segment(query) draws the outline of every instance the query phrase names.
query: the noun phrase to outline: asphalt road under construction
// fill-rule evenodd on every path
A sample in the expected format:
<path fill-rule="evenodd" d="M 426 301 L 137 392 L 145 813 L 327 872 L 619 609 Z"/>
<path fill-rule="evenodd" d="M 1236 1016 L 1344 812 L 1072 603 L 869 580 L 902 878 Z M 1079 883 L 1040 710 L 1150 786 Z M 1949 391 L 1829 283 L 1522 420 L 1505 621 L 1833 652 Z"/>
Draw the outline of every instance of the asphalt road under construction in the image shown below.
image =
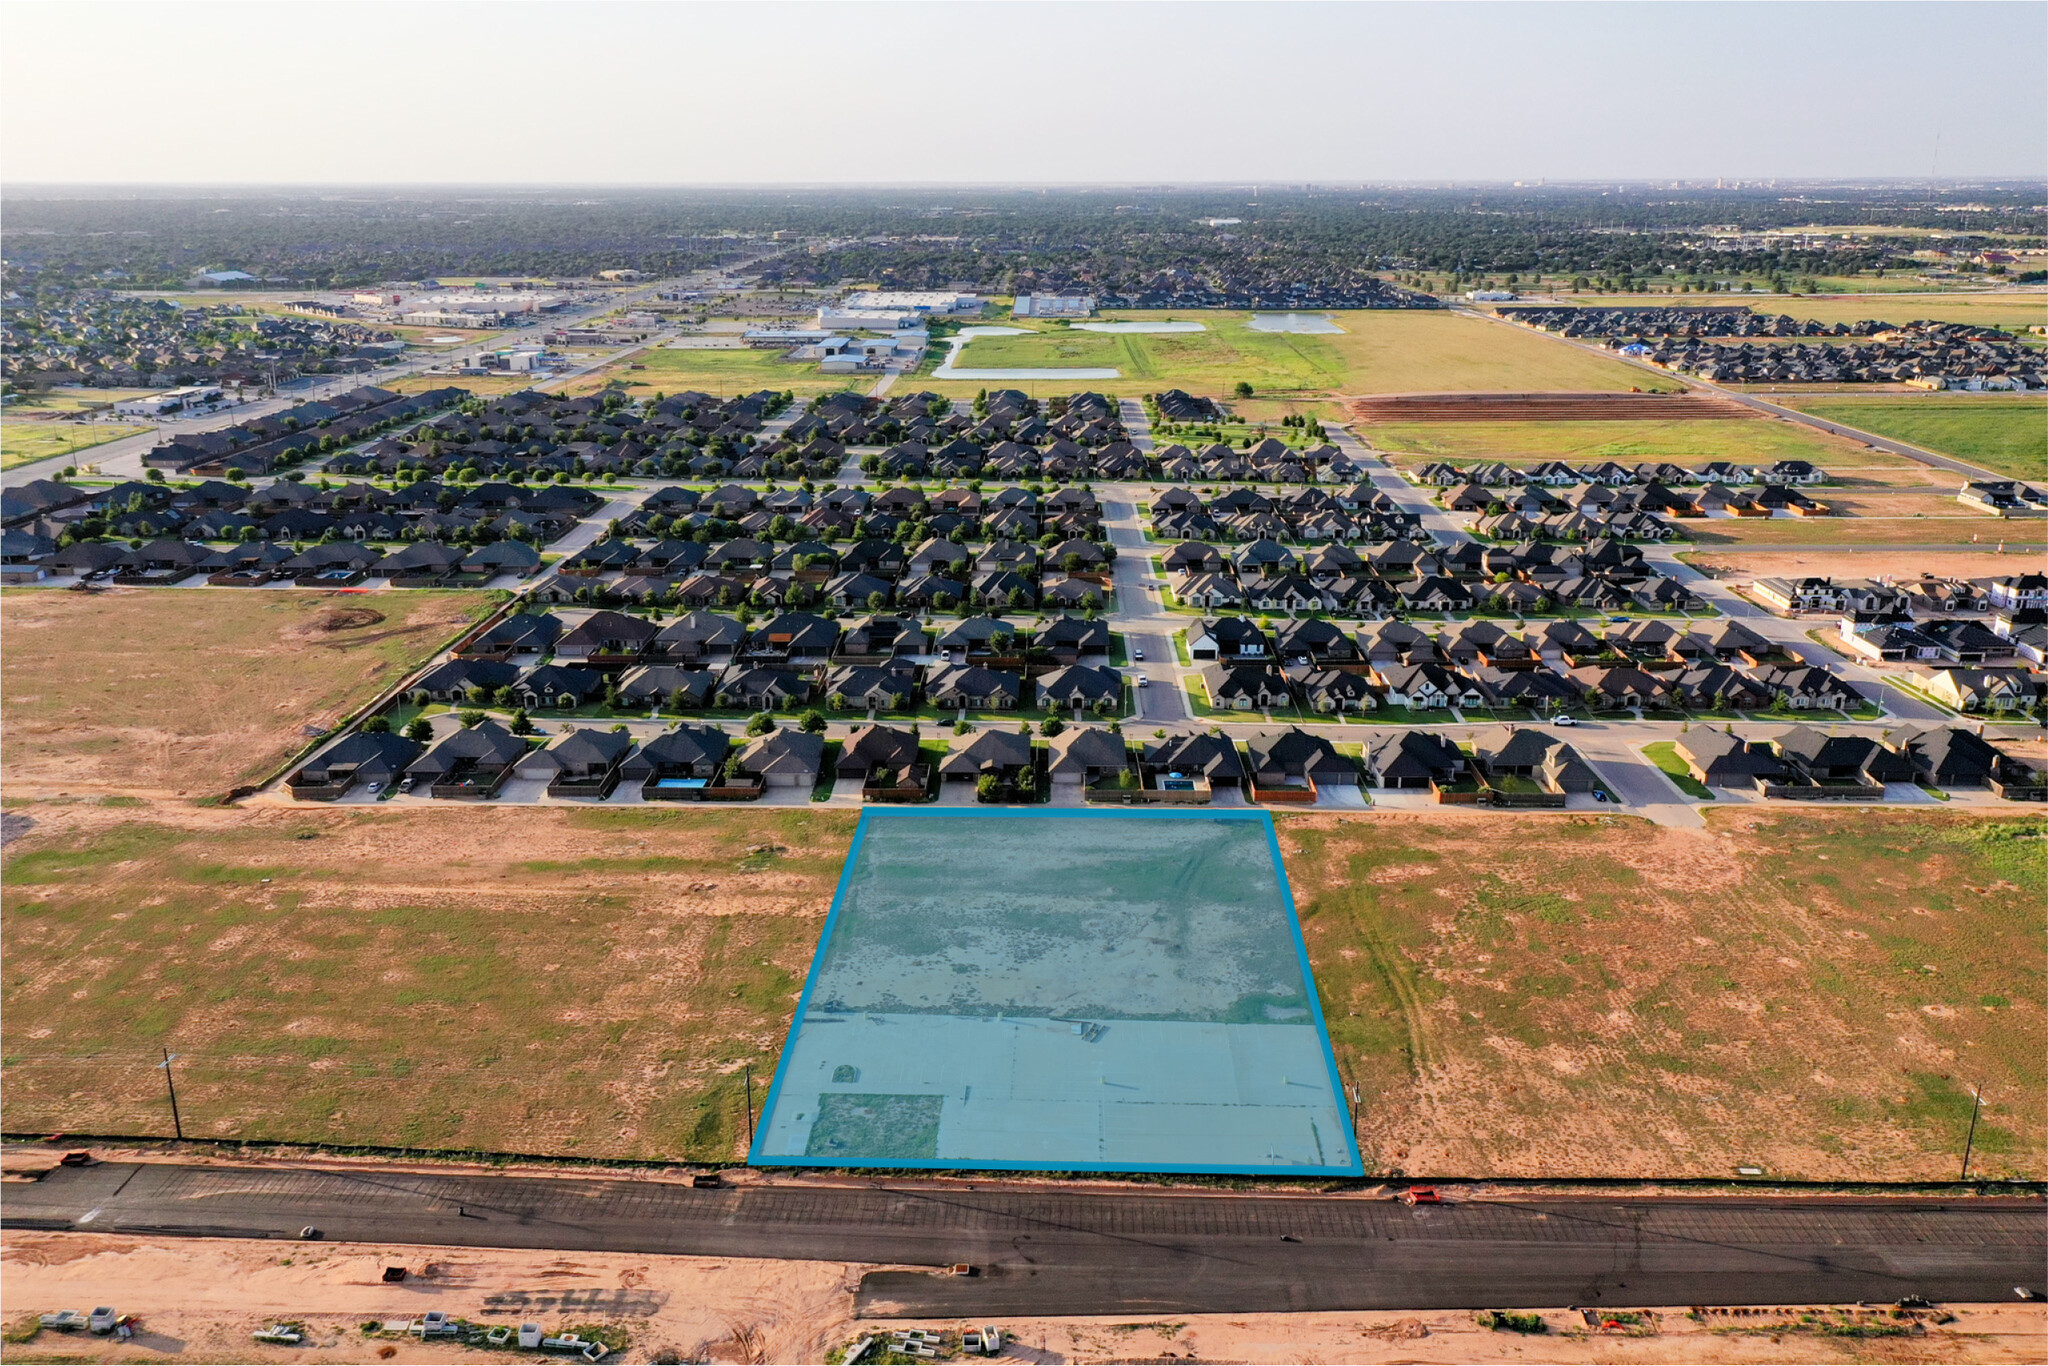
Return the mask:
<path fill-rule="evenodd" d="M 705 1189 L 659 1180 L 106 1163 L 65 1169 L 0 1189 L 0 1221 L 10 1228 L 134 1235 L 293 1239 L 309 1225 L 326 1241 L 820 1260 L 934 1268 L 867 1274 L 856 1307 L 863 1317 L 1326 1311 L 1347 1309 L 1891 1302 L 1912 1294 L 1949 1302 L 2012 1300 L 2017 1286 L 2040 1292 L 2048 1256 L 2048 1209 L 2036 1198 L 1948 1199 L 1857 1197 L 1474 1198 L 1414 1207 L 1363 1195 L 1257 1195 L 1083 1191 L 1013 1186 L 971 1190 L 956 1183 L 790 1184 Z M 938 1270 L 962 1262 L 975 1269 L 963 1277 Z"/>

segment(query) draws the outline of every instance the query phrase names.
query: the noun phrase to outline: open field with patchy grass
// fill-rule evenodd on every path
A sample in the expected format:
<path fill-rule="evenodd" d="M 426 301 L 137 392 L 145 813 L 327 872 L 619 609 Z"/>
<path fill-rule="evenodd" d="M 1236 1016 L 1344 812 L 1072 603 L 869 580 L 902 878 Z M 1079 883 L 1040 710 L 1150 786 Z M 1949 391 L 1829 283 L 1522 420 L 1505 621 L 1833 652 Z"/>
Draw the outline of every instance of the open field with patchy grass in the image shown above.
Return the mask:
<path fill-rule="evenodd" d="M 453 386 L 462 388 L 476 395 L 487 396 L 517 392 L 534 387 L 546 378 L 528 373 L 520 374 L 505 373 L 476 376 L 445 374 L 412 374 L 381 383 L 380 387 L 399 393 L 419 393 Z"/>
<path fill-rule="evenodd" d="M 0 470 L 32 462 L 67 455 L 151 430 L 147 426 L 126 424 L 23 420 L 10 417 L 0 424 Z"/>
<path fill-rule="evenodd" d="M 782 361 L 779 351 L 752 349 L 726 350 L 661 347 L 638 350 L 616 364 L 568 383 L 563 392 L 580 393 L 600 388 L 612 380 L 623 380 L 638 397 L 696 389 L 726 398 L 763 389 L 790 390 L 801 396 L 872 386 L 877 375 L 824 374 L 816 364 Z"/>
<path fill-rule="evenodd" d="M 1982 324 L 2007 328 L 2048 323 L 2048 291 L 1932 291 L 1925 284 L 1902 277 L 1898 279 L 1839 281 L 1858 293 L 1841 291 L 1811 295 L 1763 296 L 1731 294 L 1693 295 L 1667 293 L 1627 295 L 1560 295 L 1557 302 L 1593 307 L 1721 307 L 1741 305 L 1767 317 L 1783 315 L 1831 324 L 1874 320 L 1898 323 L 1927 320 Z M 1547 304 L 1547 298 L 1527 301 Z"/>
<path fill-rule="evenodd" d="M 1932 500 L 1965 515 L 1954 516 L 1945 511 L 1918 516 L 1901 511 L 1899 515 L 1889 515 L 1871 499 L 1859 506 L 1854 500 L 1830 499 L 1826 488 L 1812 491 L 1820 501 L 1849 504 L 1842 509 L 1850 515 L 1807 518 L 1731 518 L 1689 519 L 1682 523 L 1685 536 L 1701 546 L 1734 546 L 1763 548 L 1785 546 L 1981 545 L 1988 550 L 1999 546 L 2039 545 L 2048 538 L 2048 525 L 2035 520 L 2009 520 L 1973 515 L 1953 500 Z"/>
<path fill-rule="evenodd" d="M 1787 406 L 1957 458 L 2009 477 L 2035 481 L 2048 479 L 2048 395 L 1956 395 L 1936 394 L 1857 398 L 1791 399 Z"/>
<path fill-rule="evenodd" d="M 1706 833 L 1669 830 L 1626 818 L 1547 819 L 1412 817 L 1284 819 L 1281 841 L 1341 1067 L 1363 1088 L 1362 1143 L 1368 1166 L 1416 1173 L 1729 1175 L 1744 1162 L 1783 1177 L 1945 1179 L 1955 1176 L 1974 1082 L 1987 1091 L 1978 1149 L 1985 1174 L 2048 1175 L 2043 1056 L 2048 1056 L 2039 896 L 2048 861 L 2039 821 L 1864 811 L 1807 814 L 1711 810 Z"/>
<path fill-rule="evenodd" d="M 219 592 L 136 588 L 93 594 L 19 588 L 0 594 L 0 627 L 7 645 L 0 657 L 0 699 L 7 721 L 0 749 L 10 795 L 44 793 L 210 796 L 263 776 L 306 742 L 303 726 L 329 726 L 423 661 L 502 600 L 502 593 L 410 590 L 371 593 Z"/>
<path fill-rule="evenodd" d="M 1723 578 L 1744 580 L 1761 577 L 1838 576 L 1865 578 L 1888 576 L 1903 578 L 1925 573 L 1972 579 L 1998 576 L 2033 569 L 2033 565 L 2017 552 L 2000 555 L 1988 547 L 1980 551 L 1870 551 L 1851 547 L 1804 550 L 1749 549 L 1732 547 L 1705 547 L 1681 552 L 1680 558 L 1704 572 Z"/>
<path fill-rule="evenodd" d="M 1738 418 L 1725 420 L 1627 421 L 1360 423 L 1358 434 L 1402 463 L 1496 461 L 1526 465 L 1554 459 L 1576 463 L 1666 461 L 1695 465 L 1720 459 L 1755 464 L 1797 458 L 1825 467 L 1910 465 L 1902 458 L 1868 450 L 1864 445 L 1783 420 Z"/>
<path fill-rule="evenodd" d="M 1633 387 L 1677 389 L 1678 384 L 1534 333 L 1447 311 L 1359 310 L 1331 314 L 1342 334 L 1293 334 L 1254 331 L 1247 312 L 1182 310 L 1169 313 L 1105 314 L 1103 321 L 1161 318 L 1203 322 L 1208 330 L 1198 333 L 1096 333 L 1049 326 L 1022 336 L 976 338 L 961 351 L 962 367 L 1111 366 L 1121 371 L 1121 379 L 1073 382 L 1035 381 L 1036 391 L 1047 394 L 1083 387 L 1129 396 L 1171 388 L 1227 399 L 1239 380 L 1252 383 L 1257 398 L 1311 402 L 1343 395 L 1410 392 L 1626 391 Z M 923 373 L 898 383 L 963 397 L 997 382 L 931 380 L 928 373 L 945 351 L 937 346 Z"/>
<path fill-rule="evenodd" d="M 212 809 L 42 801 L 11 809 L 37 823 L 6 852 L 5 1081 L 14 1128 L 159 1133 L 167 1127 L 152 1050 L 178 1051 L 187 1130 L 210 1136 L 667 1159 L 729 1160 L 740 1152 L 742 1066 L 764 1081 L 780 1047 L 853 830 L 851 816 L 814 810 Z M 1706 833 L 1658 829 L 1624 817 L 1282 816 L 1281 842 L 1342 1070 L 1365 1091 L 1361 1123 L 1369 1168 L 1413 1173 L 1724 1176 L 1752 1161 L 1783 1177 L 1933 1179 L 1952 1176 L 1974 1081 L 1987 1087 L 1977 1158 L 1984 1174 L 2044 1175 L 2044 980 L 2037 890 L 2048 867 L 2038 821 L 1899 812 L 1787 813 L 1715 810 Z"/>
<path fill-rule="evenodd" d="M 14 810 L 39 824 L 6 850 L 5 1084 L 11 1125 L 112 1133 L 169 1133 L 160 1080 L 148 1056 L 165 1045 L 180 1056 L 177 1088 L 188 1135 L 619 1157 L 734 1159 L 744 1136 L 742 1064 L 765 1086 L 832 895 L 854 820 L 802 809 L 593 811 L 445 809 L 405 813 L 296 809 L 204 810 L 164 805 L 140 810 L 42 803 Z"/>
<path fill-rule="evenodd" d="M 53 388 L 25 393 L 17 404 L 6 408 L 8 418 L 24 417 L 35 418 L 46 414 L 64 415 L 110 407 L 113 403 L 146 396 L 163 390 L 140 388 L 96 388 L 84 386 L 59 386 Z"/>
<path fill-rule="evenodd" d="M 1828 323 L 1853 323 L 1868 319 L 1900 324 L 1920 320 L 1944 321 L 2010 328 L 2048 324 L 2048 292 L 2013 291 L 1994 293 L 1897 293 L 1879 297 L 1815 295 L 1753 303 L 1755 311 Z"/>

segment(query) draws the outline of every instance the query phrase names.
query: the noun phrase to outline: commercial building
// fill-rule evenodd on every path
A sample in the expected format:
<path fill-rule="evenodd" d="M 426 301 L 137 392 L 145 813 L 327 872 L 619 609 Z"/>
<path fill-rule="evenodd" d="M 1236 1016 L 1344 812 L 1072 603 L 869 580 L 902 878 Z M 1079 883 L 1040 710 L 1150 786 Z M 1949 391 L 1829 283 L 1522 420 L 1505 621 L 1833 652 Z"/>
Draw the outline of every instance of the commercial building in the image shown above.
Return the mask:
<path fill-rule="evenodd" d="M 897 311 L 925 315 L 979 314 L 985 300 L 977 294 L 946 291 L 857 291 L 841 302 L 841 308 L 858 311 L 867 310 Z"/>
<path fill-rule="evenodd" d="M 1017 317 L 1086 317 L 1094 312 L 1096 305 L 1095 296 L 1081 295 L 1024 294 L 1016 296 L 1012 314 Z"/>
<path fill-rule="evenodd" d="M 161 392 L 119 402 L 112 406 L 117 416 L 153 418 L 191 410 L 222 402 L 224 398 L 224 391 L 218 386 L 190 386 Z"/>

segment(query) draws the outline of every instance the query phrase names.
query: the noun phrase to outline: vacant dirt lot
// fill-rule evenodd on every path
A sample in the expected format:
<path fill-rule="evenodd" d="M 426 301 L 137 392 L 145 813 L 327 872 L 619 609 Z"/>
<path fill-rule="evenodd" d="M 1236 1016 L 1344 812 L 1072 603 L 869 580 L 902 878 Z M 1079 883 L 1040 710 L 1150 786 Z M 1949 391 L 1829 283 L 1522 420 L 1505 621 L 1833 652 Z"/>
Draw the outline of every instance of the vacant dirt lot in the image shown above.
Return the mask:
<path fill-rule="evenodd" d="M 306 741 L 304 727 L 330 725 L 424 660 L 503 599 L 497 593 L 413 591 L 342 593 L 115 589 L 99 594 L 20 589 L 0 595 L 0 628 L 6 638 L 0 685 L 7 723 L 0 751 L 10 796 L 65 793 L 206 797 L 269 772 Z"/>
<path fill-rule="evenodd" d="M 1 988 L 10 1128 L 153 1134 L 168 1130 L 155 1050 L 177 1051 L 186 1132 L 211 1136 L 723 1162 L 742 1152 L 744 1067 L 764 1084 L 780 1047 L 853 831 L 850 817 L 814 811 L 246 810 L 40 802 L 12 810 L 37 824 L 6 849 Z M 1973 1083 L 1987 1088 L 1973 1171 L 2047 1174 L 2039 890 L 2048 867 L 2039 824 L 1944 815 L 1727 812 L 1698 835 L 1626 820 L 1393 816 L 1281 818 L 1282 844 L 1342 1067 L 1363 1088 L 1362 1145 L 1374 1170 L 1480 1175 L 1725 1175 L 1751 1161 L 1785 1177 L 1953 1177 Z"/>
<path fill-rule="evenodd" d="M 1414 1173 L 1727 1175 L 1743 1163 L 1802 1178 L 1947 1178 L 1956 1175 L 1974 1084 L 1986 1089 L 1974 1171 L 2048 1175 L 2040 890 L 2048 863 L 2040 822 L 1873 812 L 1782 814 L 1712 811 L 1704 835 L 1621 818 L 1514 819 L 1404 817 L 1286 819 L 1280 835 L 1341 1065 L 1363 1087 L 1362 1142 L 1368 1165 Z"/>
<path fill-rule="evenodd" d="M 2001 555 L 1992 550 L 1974 551 L 1879 551 L 1848 547 L 1819 550 L 1750 550 L 1707 548 L 1682 553 L 1682 558 L 1699 569 L 1727 579 L 1746 580 L 1760 577 L 1839 576 L 1866 578 L 1890 576 L 1902 579 L 1923 574 L 1947 575 L 1967 579 L 1983 578 L 2034 570 L 2035 560 L 2018 554 Z"/>
<path fill-rule="evenodd" d="M 911 1326 L 958 1333 L 963 1323 L 853 1321 L 852 1294 L 863 1265 L 747 1259 L 329 1245 L 290 1247 L 236 1240 L 177 1241 L 102 1235 L 13 1233 L 4 1252 L 9 1320 L 54 1308 L 109 1302 L 140 1315 L 143 1328 L 132 1343 L 48 1334 L 5 1350 L 0 1360 L 361 1361 L 388 1344 L 394 1363 L 532 1360 L 527 1356 L 400 1340 L 371 1346 L 359 1330 L 363 1321 L 414 1317 L 434 1308 L 475 1322 L 539 1320 L 550 1330 L 597 1324 L 628 1339 L 626 1361 L 652 1360 L 667 1350 L 692 1361 L 816 1361 L 870 1333 Z M 1456 1311 L 1222 1315 L 1131 1321 L 1090 1318 L 1002 1321 L 1011 1360 L 1087 1363 L 1175 1358 L 1226 1361 L 1468 1363 L 1540 1359 L 1561 1362 L 1768 1362 L 1918 1361 L 2023 1362 L 2037 1359 L 2044 1319 L 2039 1305 L 1946 1306 L 1956 1317 L 1904 1345 L 1826 1335 L 1798 1322 L 1798 1310 L 1693 1319 L 1681 1311 L 1657 1311 L 1631 1332 L 1590 1333 L 1576 1312 L 1543 1311 L 1549 1334 L 1538 1341 L 1479 1328 L 1472 1313 Z M 297 1349 L 259 1347 L 250 1333 L 280 1319 L 304 1321 L 309 1341 Z M 380 1283 L 381 1266 L 431 1262 L 435 1272 L 397 1286 Z M 517 1313 L 503 1305 L 508 1295 L 534 1307 Z"/>
<path fill-rule="evenodd" d="M 839 872 L 853 822 L 805 810 L 600 812 L 463 808 L 409 813 L 38 804 L 13 809 L 38 824 L 6 848 L 4 910 L 5 1090 L 10 1126 L 106 1133 L 167 1133 L 168 1115 L 151 1053 L 164 1045 L 180 1055 L 178 1085 L 187 1135 L 612 1156 L 727 1160 L 741 1151 L 743 1066 L 765 1087 Z"/>

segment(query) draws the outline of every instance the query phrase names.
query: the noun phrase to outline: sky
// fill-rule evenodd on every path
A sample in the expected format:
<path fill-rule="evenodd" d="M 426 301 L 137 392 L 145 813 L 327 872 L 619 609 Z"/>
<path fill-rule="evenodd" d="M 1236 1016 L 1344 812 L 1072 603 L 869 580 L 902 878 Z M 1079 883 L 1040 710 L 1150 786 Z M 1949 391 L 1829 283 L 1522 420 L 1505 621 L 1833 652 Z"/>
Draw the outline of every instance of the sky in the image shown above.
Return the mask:
<path fill-rule="evenodd" d="M 252 3 L 3 0 L 0 13 L 7 77 L 0 85 L 0 176 L 10 183 L 369 184 L 1102 184 L 1814 178 L 2048 177 L 2048 4 L 2040 3 L 1206 3 L 638 3 L 262 0 Z"/>

